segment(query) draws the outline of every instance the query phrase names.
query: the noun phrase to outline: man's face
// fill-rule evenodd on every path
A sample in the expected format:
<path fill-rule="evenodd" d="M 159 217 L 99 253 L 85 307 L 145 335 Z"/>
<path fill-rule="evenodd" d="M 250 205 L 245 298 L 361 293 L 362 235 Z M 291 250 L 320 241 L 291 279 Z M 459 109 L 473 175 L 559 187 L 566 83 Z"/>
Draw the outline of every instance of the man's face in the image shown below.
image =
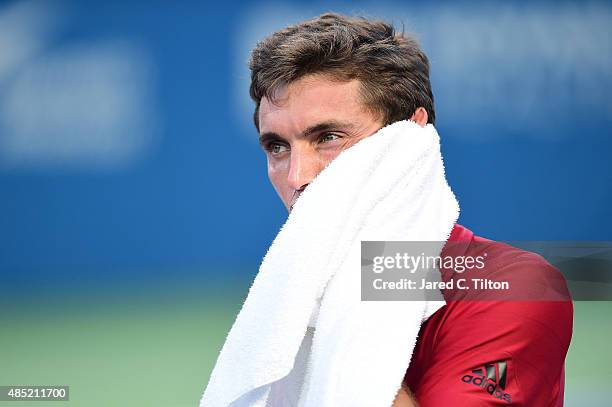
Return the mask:
<path fill-rule="evenodd" d="M 294 82 L 278 92 L 274 105 L 265 97 L 261 100 L 259 112 L 260 142 L 267 156 L 268 176 L 276 191 L 286 207 L 290 211 L 300 194 L 308 185 L 340 152 L 374 133 L 383 126 L 382 120 L 367 110 L 361 101 L 359 90 L 360 83 L 356 80 L 345 82 L 332 81 L 321 76 L 311 75 Z"/>

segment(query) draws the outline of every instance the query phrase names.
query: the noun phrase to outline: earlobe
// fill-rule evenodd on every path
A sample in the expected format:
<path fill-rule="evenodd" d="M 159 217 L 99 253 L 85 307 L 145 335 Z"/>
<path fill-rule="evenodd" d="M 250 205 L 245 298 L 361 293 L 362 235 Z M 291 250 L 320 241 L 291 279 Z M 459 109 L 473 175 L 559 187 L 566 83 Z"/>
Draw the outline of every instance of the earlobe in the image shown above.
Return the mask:
<path fill-rule="evenodd" d="M 418 107 L 410 119 L 418 124 L 422 127 L 423 127 L 427 124 L 428 120 L 428 114 L 426 109 L 422 107 Z"/>

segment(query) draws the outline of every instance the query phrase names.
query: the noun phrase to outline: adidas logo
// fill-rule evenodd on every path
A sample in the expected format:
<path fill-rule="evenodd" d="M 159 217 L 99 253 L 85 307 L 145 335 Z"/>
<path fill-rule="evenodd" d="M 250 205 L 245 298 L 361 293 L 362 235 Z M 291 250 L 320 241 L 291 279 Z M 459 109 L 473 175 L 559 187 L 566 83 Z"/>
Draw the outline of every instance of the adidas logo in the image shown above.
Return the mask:
<path fill-rule="evenodd" d="M 511 403 L 511 395 L 504 391 L 507 383 L 507 361 L 497 361 L 472 370 L 471 374 L 464 375 L 461 379 L 462 383 L 471 384 L 480 388 L 485 391 L 493 397 Z"/>

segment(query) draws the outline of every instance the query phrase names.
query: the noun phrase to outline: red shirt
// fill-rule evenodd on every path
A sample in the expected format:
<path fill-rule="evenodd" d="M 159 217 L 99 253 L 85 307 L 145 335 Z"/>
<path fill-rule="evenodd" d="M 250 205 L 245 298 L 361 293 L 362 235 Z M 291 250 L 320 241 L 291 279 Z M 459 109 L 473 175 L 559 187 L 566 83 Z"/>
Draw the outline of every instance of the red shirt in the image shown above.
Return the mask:
<path fill-rule="evenodd" d="M 413 392 L 421 407 L 442 406 L 491 406 L 496 405 L 557 407 L 563 405 L 564 373 L 564 362 L 572 334 L 573 306 L 568 293 L 565 301 L 515 301 L 503 300 L 471 301 L 449 300 L 422 325 L 412 359 L 404 380 Z M 508 245 L 478 237 L 462 226 L 456 225 L 448 242 L 460 243 L 465 255 L 478 255 L 487 250 L 489 265 L 486 272 L 497 280 L 524 281 L 528 276 L 530 286 L 544 287 L 562 281 L 563 289 L 568 290 L 559 272 L 539 255 L 519 250 Z"/>

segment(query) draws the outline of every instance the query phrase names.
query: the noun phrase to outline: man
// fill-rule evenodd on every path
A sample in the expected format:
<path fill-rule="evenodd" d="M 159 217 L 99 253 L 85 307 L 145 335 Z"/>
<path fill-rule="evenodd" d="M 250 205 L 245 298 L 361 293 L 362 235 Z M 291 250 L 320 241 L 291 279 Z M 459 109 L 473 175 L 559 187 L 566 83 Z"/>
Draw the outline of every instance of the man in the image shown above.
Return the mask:
<path fill-rule="evenodd" d="M 250 95 L 256 103 L 254 119 L 267 160 L 269 178 L 279 196 L 289 211 L 309 184 L 339 153 L 391 123 L 409 119 L 422 126 L 435 123 L 435 113 L 429 77 L 429 60 L 413 39 L 403 34 L 396 34 L 391 26 L 383 22 L 328 13 L 277 32 L 258 44 L 252 54 Z M 507 405 L 558 406 L 563 404 L 564 361 L 571 337 L 573 312 L 571 301 L 462 301 L 447 297 L 447 305 L 434 313 L 422 327 L 402 388 L 395 399 L 394 406 L 446 406 Z M 486 250 L 490 256 L 489 272 L 510 280 L 526 276 L 533 282 L 545 286 L 558 277 L 558 272 L 540 257 L 499 243 L 480 238 L 464 227 L 456 224 L 449 241 L 462 243 L 466 254 Z"/>

